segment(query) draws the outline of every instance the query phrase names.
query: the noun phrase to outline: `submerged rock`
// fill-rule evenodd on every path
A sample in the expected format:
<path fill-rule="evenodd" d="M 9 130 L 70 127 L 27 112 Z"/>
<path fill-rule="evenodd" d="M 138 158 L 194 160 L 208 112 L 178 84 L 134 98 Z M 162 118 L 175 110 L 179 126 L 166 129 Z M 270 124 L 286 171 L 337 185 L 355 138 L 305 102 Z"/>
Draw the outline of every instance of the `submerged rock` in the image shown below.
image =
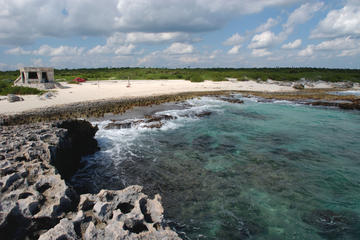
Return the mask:
<path fill-rule="evenodd" d="M 233 97 L 229 96 L 231 97 L 219 97 L 220 100 L 225 101 L 231 103 L 243 104 L 244 102 L 243 100 Z"/>
<path fill-rule="evenodd" d="M 206 117 L 211 115 L 213 113 L 209 111 L 205 111 L 207 112 L 203 112 L 201 113 L 195 114 L 195 116 L 201 118 L 202 117 Z"/>
<path fill-rule="evenodd" d="M 356 236 L 359 236 L 360 232 L 359 228 L 360 224 L 358 217 L 354 214 L 348 213 L 337 213 L 330 210 L 315 210 L 302 217 L 304 222 L 316 228 L 318 232 L 318 234 L 329 239 L 334 239 L 340 237 L 344 234 L 348 234 Z"/>

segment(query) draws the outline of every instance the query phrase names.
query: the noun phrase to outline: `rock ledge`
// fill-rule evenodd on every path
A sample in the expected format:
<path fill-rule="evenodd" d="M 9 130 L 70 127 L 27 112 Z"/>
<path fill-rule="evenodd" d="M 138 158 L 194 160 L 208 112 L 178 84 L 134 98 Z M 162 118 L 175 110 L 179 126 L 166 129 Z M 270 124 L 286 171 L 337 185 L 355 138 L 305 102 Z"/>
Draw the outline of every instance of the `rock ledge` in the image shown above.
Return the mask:
<path fill-rule="evenodd" d="M 176 233 L 171 230 L 164 224 L 161 198 L 158 194 L 152 200 L 142 192 L 142 186 L 131 186 L 125 189 L 115 191 L 103 190 L 96 194 L 85 194 L 79 195 L 64 180 L 72 175 L 79 166 L 81 156 L 95 152 L 97 148 L 97 144 L 94 138 L 97 128 L 85 121 L 77 120 L 69 120 L 64 122 L 35 124 L 7 127 L 0 127 L 0 233 L 1 239 L 146 239 L 179 239 Z"/>

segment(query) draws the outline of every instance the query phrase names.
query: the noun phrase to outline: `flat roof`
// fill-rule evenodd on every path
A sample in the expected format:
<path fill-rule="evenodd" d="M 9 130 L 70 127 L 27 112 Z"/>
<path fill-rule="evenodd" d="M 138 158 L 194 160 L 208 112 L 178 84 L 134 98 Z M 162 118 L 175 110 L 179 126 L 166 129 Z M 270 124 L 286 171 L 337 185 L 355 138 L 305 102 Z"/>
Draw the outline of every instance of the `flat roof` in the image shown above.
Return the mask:
<path fill-rule="evenodd" d="M 54 71 L 54 68 L 50 67 L 23 67 L 19 69 L 21 70 L 19 71 Z"/>

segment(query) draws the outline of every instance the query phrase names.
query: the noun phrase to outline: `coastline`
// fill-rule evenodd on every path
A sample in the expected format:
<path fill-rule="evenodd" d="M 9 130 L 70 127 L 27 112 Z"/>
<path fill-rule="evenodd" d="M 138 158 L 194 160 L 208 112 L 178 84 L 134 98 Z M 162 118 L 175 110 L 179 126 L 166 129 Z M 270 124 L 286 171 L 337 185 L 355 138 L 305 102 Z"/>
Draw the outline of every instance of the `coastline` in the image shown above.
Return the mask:
<path fill-rule="evenodd" d="M 67 180 L 72 176 L 79 166 L 82 157 L 93 153 L 99 150 L 94 135 L 98 129 L 85 120 L 68 120 L 60 122 L 3 127 L 0 128 L 0 140 L 2 144 L 0 151 L 0 188 L 2 193 L 0 197 L 0 234 L 5 239 L 117 239 L 181 239 L 166 224 L 163 217 L 163 210 L 160 194 L 150 198 L 142 192 L 142 186 L 133 185 L 121 190 L 102 190 L 96 194 L 78 194 Z"/>
<path fill-rule="evenodd" d="M 264 91 L 268 92 L 291 91 L 296 91 L 290 86 L 281 86 L 277 84 L 269 83 L 260 83 L 253 81 L 220 81 L 222 82 L 207 81 L 196 83 L 184 80 L 130 80 L 130 87 L 127 87 L 129 81 L 119 80 L 104 80 L 100 81 L 89 81 L 84 83 L 76 84 L 61 83 L 62 87 L 49 91 L 50 96 L 25 95 L 21 97 L 25 100 L 11 103 L 6 101 L 6 97 L 2 97 L 0 103 L 0 114 L 12 115 L 29 110 L 41 109 L 69 104 L 74 104 L 84 102 L 100 101 L 116 99 L 121 100 L 142 97 L 149 97 L 165 95 L 171 95 L 184 93 L 199 92 L 228 91 Z"/>
<path fill-rule="evenodd" d="M 217 96 L 222 95 L 227 96 L 236 93 L 242 94 L 245 98 L 255 96 L 266 101 L 271 99 L 276 100 L 283 100 L 292 101 L 307 105 L 338 107 L 343 109 L 360 110 L 360 97 L 352 95 L 337 95 L 331 94 L 328 92 L 341 91 L 345 89 L 331 88 L 313 88 L 311 89 L 284 91 L 275 91 L 271 92 L 257 91 L 233 90 L 186 92 L 152 96 L 145 96 L 124 98 L 106 99 L 79 102 L 70 104 L 64 104 L 24 111 L 19 113 L 11 114 L 0 114 L 0 126 L 34 123 L 39 122 L 45 122 L 81 118 L 87 119 L 92 118 L 101 118 L 108 113 L 115 114 L 122 114 L 135 107 L 144 107 L 166 103 L 174 102 L 174 103 L 198 97 L 207 96 Z"/>
<path fill-rule="evenodd" d="M 122 99 L 116 99 L 79 103 L 48 108 L 15 115 L 10 115 L 8 120 L 13 124 L 4 124 L 7 125 L 13 125 L 23 123 L 30 123 L 40 121 L 52 121 L 55 119 L 95 116 L 101 117 L 108 112 L 115 113 L 122 113 L 134 107 L 143 106 L 148 106 L 170 102 L 182 101 L 193 98 L 204 96 L 211 96 L 221 98 L 221 95 L 229 95 L 235 93 L 240 93 L 246 97 L 256 96 L 260 99 L 281 99 L 293 101 L 303 101 L 310 98 L 320 100 L 317 102 L 334 103 L 341 100 L 353 103 L 359 100 L 360 97 L 331 95 L 327 94 L 328 91 L 332 91 L 337 89 L 312 89 L 310 90 L 283 92 L 276 92 L 270 93 L 247 91 L 225 91 L 197 92 L 168 95 Z M 86 229 L 83 229 L 81 234 L 114 234 L 110 228 L 115 224 L 119 224 L 110 219 L 109 211 L 114 216 L 118 216 L 115 209 L 111 209 L 102 216 L 101 210 L 105 203 L 101 200 L 109 195 L 114 196 L 130 195 L 134 194 L 139 197 L 133 201 L 132 205 L 141 205 L 141 201 L 144 197 L 141 186 L 132 186 L 131 188 L 123 190 L 115 191 L 102 190 L 99 194 L 87 194 L 80 196 L 80 202 L 78 205 L 78 212 L 73 210 L 63 218 L 58 218 L 46 228 L 50 229 L 47 234 L 48 239 L 50 235 L 59 233 L 64 227 L 76 230 L 77 226 L 83 224 Z M 107 223 L 106 228 L 99 231 L 95 225 L 82 222 L 81 215 L 78 219 L 78 215 L 90 214 L 85 206 L 89 202 L 94 203 L 91 210 L 96 212 L 96 217 Z M 52 124 L 42 123 L 40 124 L 31 124 L 22 126 L 8 127 L 2 127 L 2 129 L 17 129 L 13 131 L 18 131 L 26 133 L 26 129 L 30 126 L 37 126 L 36 131 Z M 175 233 L 164 227 L 159 233 L 152 229 L 148 234 L 167 234 L 177 240 Z M 149 204 L 153 203 L 157 206 L 161 205 L 159 197 L 152 199 L 146 197 Z M 49 144 L 49 139 L 48 132 L 44 131 L 39 137 L 40 139 L 44 138 L 45 144 Z M 71 186 L 67 185 L 55 175 L 56 180 L 65 191 Z M 20 161 L 23 164 L 27 164 L 24 158 L 17 158 L 16 162 Z M 65 195 L 72 202 L 77 202 L 76 198 Z M 151 230 L 151 227 L 146 221 L 141 223 Z M 50 168 L 59 170 L 59 167 L 50 165 Z M 26 148 L 26 152 L 32 152 L 33 148 Z M 36 221 L 34 224 L 36 231 L 39 230 Z M 24 153 L 19 151 L 20 155 L 15 151 L 15 155 L 19 156 Z M 128 223 L 124 220 L 122 229 Z M 50 160 L 39 158 L 41 162 Z M 72 147 L 80 145 L 72 143 Z M 11 173 L 11 177 L 19 175 Z M 117 203 L 110 206 L 116 208 Z M 14 142 L 9 137 L 8 142 Z M 44 172 L 47 168 L 38 170 Z M 71 229 L 70 235 L 75 233 Z M 30 209 L 31 205 L 25 205 Z M 131 229 L 131 225 L 125 228 Z M 31 136 L 32 129 L 28 135 Z M 18 201 L 22 202 L 20 196 Z M 27 154 L 23 154 L 27 159 Z M 45 167 L 49 167 L 46 162 Z M 50 174 L 54 174 L 52 169 Z M 6 180 L 8 175 L 4 175 Z M 9 182 L 10 186 L 14 182 Z M 50 181 L 50 185 L 55 184 Z M 19 176 L 22 177 L 22 171 Z M 6 156 L 5 160 L 9 159 Z M 33 233 L 37 234 L 41 232 Z"/>

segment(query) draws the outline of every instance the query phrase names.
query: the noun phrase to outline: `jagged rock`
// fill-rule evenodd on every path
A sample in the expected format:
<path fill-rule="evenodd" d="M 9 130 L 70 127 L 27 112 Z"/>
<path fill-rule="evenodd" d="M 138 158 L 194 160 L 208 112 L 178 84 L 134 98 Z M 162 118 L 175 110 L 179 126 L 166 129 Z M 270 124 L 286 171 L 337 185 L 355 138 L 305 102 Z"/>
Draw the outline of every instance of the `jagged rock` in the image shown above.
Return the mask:
<path fill-rule="evenodd" d="M 10 102 L 14 102 L 21 101 L 25 100 L 23 98 L 13 94 L 8 94 L 7 96 L 7 100 Z"/>
<path fill-rule="evenodd" d="M 331 86 L 337 88 L 344 88 L 342 89 L 352 88 L 354 87 L 354 83 L 352 82 L 346 81 L 348 82 L 340 82 L 332 83 Z"/>
<path fill-rule="evenodd" d="M 49 230 L 45 233 L 40 236 L 39 240 L 55 240 L 64 239 L 73 240 L 78 239 L 74 229 L 74 224 L 69 220 L 65 218 L 61 220 L 59 224 L 58 224 L 53 228 Z"/>
<path fill-rule="evenodd" d="M 156 122 L 164 120 L 170 120 L 177 119 L 177 117 L 176 116 L 166 115 L 148 115 L 144 117 L 148 120 L 145 122 L 149 123 L 152 122 Z"/>
<path fill-rule="evenodd" d="M 244 102 L 245 101 L 235 98 L 231 98 L 221 97 L 220 100 L 225 101 L 231 103 L 243 104 Z"/>
<path fill-rule="evenodd" d="M 0 239 L 120 239 L 178 239 L 177 234 L 163 226 L 163 209 L 160 202 L 160 196 L 156 195 L 154 199 L 149 199 L 142 191 L 142 186 L 131 186 L 123 190 L 114 191 L 103 190 L 96 194 L 84 194 L 79 196 L 63 179 L 68 172 L 60 171 L 61 167 L 68 167 L 67 171 L 72 172 L 76 169 L 81 156 L 96 151 L 97 145 L 92 141 L 97 129 L 85 121 L 77 120 L 51 124 L 33 124 L 21 126 L 0 128 L 0 192 Z"/>
<path fill-rule="evenodd" d="M 304 84 L 300 83 L 294 83 L 292 87 L 295 89 L 299 90 L 303 90 L 305 88 Z"/>
<path fill-rule="evenodd" d="M 84 120 L 67 120 L 65 121 L 56 123 L 54 126 L 67 129 L 67 132 L 60 133 L 62 137 L 58 147 L 51 152 L 54 156 L 52 158 L 52 163 L 57 169 L 64 178 L 67 179 L 73 175 L 79 167 L 80 165 L 81 156 L 86 155 L 92 154 L 98 150 L 97 142 L 94 137 L 98 129 L 98 126 L 93 127 L 90 123 Z"/>
<path fill-rule="evenodd" d="M 194 115 L 197 117 L 204 117 L 209 116 L 213 113 L 211 112 L 210 112 L 206 111 L 208 112 L 204 112 L 196 114 Z"/>
<path fill-rule="evenodd" d="M 158 123 L 147 125 L 142 126 L 145 128 L 152 128 L 150 129 L 155 128 L 161 128 L 164 124 L 162 122 L 158 122 Z"/>

